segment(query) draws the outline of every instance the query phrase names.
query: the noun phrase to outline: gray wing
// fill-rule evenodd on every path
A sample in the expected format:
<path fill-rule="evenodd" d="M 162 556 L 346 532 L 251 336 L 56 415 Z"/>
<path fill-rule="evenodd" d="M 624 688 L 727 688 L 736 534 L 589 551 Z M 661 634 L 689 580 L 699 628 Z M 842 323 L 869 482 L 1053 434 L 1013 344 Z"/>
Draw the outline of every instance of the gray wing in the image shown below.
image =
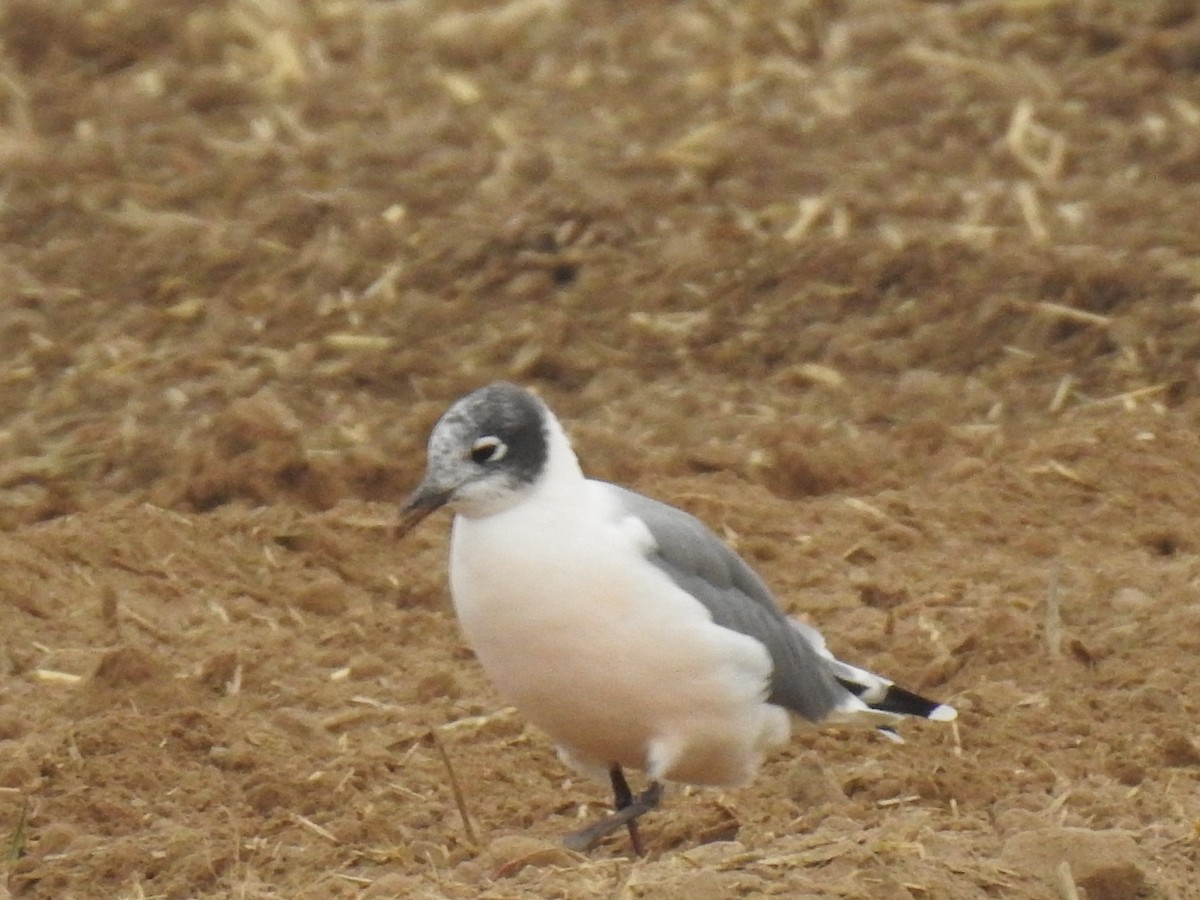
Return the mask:
<path fill-rule="evenodd" d="M 648 559 L 706 607 L 717 625 L 751 636 L 765 645 L 774 664 L 768 702 L 787 708 L 812 721 L 819 721 L 847 697 L 826 662 L 780 609 L 769 589 L 749 565 L 698 519 L 681 510 L 616 485 L 610 485 L 623 509 L 644 522 L 658 548 Z"/>

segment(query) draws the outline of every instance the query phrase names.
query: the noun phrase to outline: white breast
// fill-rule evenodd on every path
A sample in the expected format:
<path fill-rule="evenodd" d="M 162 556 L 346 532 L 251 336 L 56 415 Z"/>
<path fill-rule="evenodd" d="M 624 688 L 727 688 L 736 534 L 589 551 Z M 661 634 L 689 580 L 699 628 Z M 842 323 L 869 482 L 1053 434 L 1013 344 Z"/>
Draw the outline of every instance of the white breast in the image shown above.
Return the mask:
<path fill-rule="evenodd" d="M 713 624 L 705 608 L 644 558 L 653 541 L 644 525 L 622 514 L 602 486 L 579 478 L 576 482 L 541 486 L 515 507 L 485 518 L 456 517 L 452 534 L 450 576 L 453 599 L 464 634 L 496 687 L 583 766 L 605 768 L 615 763 L 648 771 L 651 777 L 706 784 L 737 784 L 751 777 L 766 750 L 787 739 L 788 714 L 764 702 L 771 665 L 766 648 L 756 640 Z"/>

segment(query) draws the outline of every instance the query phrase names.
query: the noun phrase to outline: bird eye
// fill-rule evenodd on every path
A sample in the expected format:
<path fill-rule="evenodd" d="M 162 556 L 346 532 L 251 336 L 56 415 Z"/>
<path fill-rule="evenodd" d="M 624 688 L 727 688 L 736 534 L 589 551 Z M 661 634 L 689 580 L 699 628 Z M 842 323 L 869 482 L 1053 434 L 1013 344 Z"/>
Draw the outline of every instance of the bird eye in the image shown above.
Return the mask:
<path fill-rule="evenodd" d="M 507 445 L 495 436 L 488 436 L 478 439 L 473 445 L 470 452 L 471 460 L 478 464 L 498 461 L 504 457 L 507 451 Z"/>

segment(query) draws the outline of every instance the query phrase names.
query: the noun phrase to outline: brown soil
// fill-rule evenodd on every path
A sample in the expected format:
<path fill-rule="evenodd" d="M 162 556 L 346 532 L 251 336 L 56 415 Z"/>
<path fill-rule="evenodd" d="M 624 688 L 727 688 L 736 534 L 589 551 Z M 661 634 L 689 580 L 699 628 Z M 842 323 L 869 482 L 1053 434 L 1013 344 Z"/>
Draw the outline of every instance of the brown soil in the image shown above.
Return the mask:
<path fill-rule="evenodd" d="M 713 0 L 705 2 L 258 0 L 8 0 L 0 27 L 0 835 L 12 897 L 588 897 L 1057 898 L 1186 900 L 1200 862 L 1200 537 L 1200 17 L 1192 0 L 970 0 Z M 547 742 L 491 691 L 458 635 L 446 597 L 444 517 L 398 544 L 389 532 L 397 503 L 420 475 L 428 426 L 454 397 L 499 376 L 537 387 L 568 423 L 587 469 L 696 511 L 754 562 L 789 609 L 820 624 L 838 652 L 959 705 L 959 728 L 915 723 L 902 747 L 849 732 L 803 733 L 743 791 L 674 791 L 643 827 L 651 854 L 636 862 L 617 838 L 585 858 L 557 849 L 557 837 L 606 803 L 606 790 L 565 772 Z M 461 784 L 475 838 L 464 830 L 438 741 Z"/>

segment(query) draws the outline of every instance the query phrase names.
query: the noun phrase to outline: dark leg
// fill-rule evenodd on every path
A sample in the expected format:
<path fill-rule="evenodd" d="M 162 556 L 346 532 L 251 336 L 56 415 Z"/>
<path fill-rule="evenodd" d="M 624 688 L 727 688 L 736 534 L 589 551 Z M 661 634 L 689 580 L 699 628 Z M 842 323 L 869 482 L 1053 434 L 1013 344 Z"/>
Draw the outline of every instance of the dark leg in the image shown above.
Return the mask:
<path fill-rule="evenodd" d="M 614 765 L 610 770 L 610 780 L 614 794 L 614 809 L 616 813 L 620 813 L 634 803 L 634 796 L 624 776 L 622 768 L 618 765 Z M 631 842 L 635 855 L 639 857 L 644 856 L 644 849 L 640 838 L 636 817 L 626 823 Z"/>
<path fill-rule="evenodd" d="M 635 797 L 629 787 L 619 766 L 615 766 L 609 771 L 614 793 L 615 813 L 567 836 L 563 842 L 568 849 L 583 852 L 590 850 L 601 840 L 624 826 L 628 829 L 635 854 L 641 856 L 644 852 L 637 826 L 637 818 L 658 806 L 661 798 L 661 785 L 653 781 L 647 790 Z"/>
<path fill-rule="evenodd" d="M 614 810 L 619 812 L 627 807 L 633 802 L 634 798 L 632 791 L 624 777 L 622 768 L 618 765 L 614 765 L 610 770 L 610 780 L 614 794 Z"/>

